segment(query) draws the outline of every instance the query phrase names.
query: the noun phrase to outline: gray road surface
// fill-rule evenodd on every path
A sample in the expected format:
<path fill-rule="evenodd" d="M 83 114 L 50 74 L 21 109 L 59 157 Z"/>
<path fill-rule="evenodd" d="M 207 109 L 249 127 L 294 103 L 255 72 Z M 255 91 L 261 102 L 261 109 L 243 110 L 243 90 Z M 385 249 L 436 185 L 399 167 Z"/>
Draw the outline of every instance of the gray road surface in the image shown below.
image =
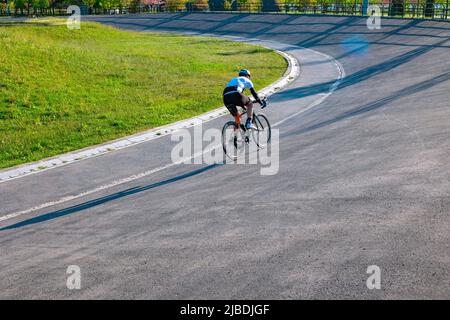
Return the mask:
<path fill-rule="evenodd" d="M 381 30 L 368 30 L 364 18 L 327 16 L 202 14 L 158 14 L 141 16 L 93 17 L 89 19 L 132 30 L 214 34 L 220 36 L 239 36 L 286 51 L 298 58 L 302 66 L 301 76 L 289 87 L 272 97 L 267 114 L 280 131 L 280 160 L 278 175 L 262 176 L 259 165 L 178 165 L 115 187 L 0 222 L 0 298 L 127 299 L 371 299 L 450 298 L 450 22 L 383 19 Z M 168 165 L 173 144 L 168 136 L 157 140 L 59 168 L 0 184 L 0 216 L 87 191 L 125 177 Z M 70 264 L 81 267 L 81 290 L 68 290 L 66 269 Z M 377 265 L 381 271 L 381 289 L 369 290 L 366 285 L 369 265 Z M 324 53 L 338 60 L 347 74 L 337 89 L 320 104 L 313 105 L 327 94 L 340 75 L 336 63 L 317 52 Z M 208 122 L 204 128 L 221 128 L 227 117 Z"/>

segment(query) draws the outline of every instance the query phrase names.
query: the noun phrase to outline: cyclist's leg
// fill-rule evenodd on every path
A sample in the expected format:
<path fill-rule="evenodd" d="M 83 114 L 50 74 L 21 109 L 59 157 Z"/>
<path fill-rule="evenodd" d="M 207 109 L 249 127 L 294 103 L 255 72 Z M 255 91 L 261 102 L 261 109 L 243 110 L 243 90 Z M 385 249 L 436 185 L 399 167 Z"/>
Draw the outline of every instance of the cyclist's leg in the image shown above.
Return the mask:
<path fill-rule="evenodd" d="M 247 119 L 252 119 L 253 113 L 253 103 L 251 99 L 247 96 L 242 94 L 242 102 L 247 110 Z"/>
<path fill-rule="evenodd" d="M 238 114 L 237 113 L 234 117 L 235 122 L 238 128 L 240 126 L 241 122 L 241 116 Z"/>
<path fill-rule="evenodd" d="M 226 107 L 230 113 L 234 118 L 236 122 L 236 123 L 240 122 L 240 118 L 239 113 L 236 106 L 232 104 L 227 104 Z M 238 120 L 239 118 L 239 122 Z"/>
<path fill-rule="evenodd" d="M 253 103 L 249 98 L 249 102 L 246 106 L 247 110 L 247 118 L 250 119 L 252 118 L 253 112 Z"/>
<path fill-rule="evenodd" d="M 240 124 L 240 115 L 237 106 L 241 106 L 241 101 L 239 94 L 235 93 L 231 94 L 229 94 L 224 96 L 224 103 L 226 107 L 230 113 L 234 118 L 237 125 L 239 126 Z"/>

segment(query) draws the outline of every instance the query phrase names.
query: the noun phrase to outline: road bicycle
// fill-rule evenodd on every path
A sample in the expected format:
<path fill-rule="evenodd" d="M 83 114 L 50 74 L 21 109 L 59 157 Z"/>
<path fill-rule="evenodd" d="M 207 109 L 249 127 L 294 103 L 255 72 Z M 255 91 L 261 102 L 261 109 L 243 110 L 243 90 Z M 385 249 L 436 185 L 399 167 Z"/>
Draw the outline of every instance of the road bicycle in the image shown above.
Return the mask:
<path fill-rule="evenodd" d="M 232 160 L 236 160 L 241 156 L 245 154 L 245 150 L 248 150 L 248 147 L 252 141 L 256 144 L 257 150 L 265 147 L 271 142 L 271 128 L 269 120 L 264 114 L 253 112 L 252 122 L 255 128 L 253 129 L 246 129 L 244 124 L 241 123 L 241 119 L 242 115 L 246 114 L 247 109 L 244 107 L 238 107 L 239 109 L 234 121 L 229 121 L 224 124 L 222 131 L 222 144 L 224 153 Z M 261 106 L 262 109 L 267 106 L 267 99 L 263 98 Z M 227 108 L 231 109 L 236 106 L 227 106 Z"/>

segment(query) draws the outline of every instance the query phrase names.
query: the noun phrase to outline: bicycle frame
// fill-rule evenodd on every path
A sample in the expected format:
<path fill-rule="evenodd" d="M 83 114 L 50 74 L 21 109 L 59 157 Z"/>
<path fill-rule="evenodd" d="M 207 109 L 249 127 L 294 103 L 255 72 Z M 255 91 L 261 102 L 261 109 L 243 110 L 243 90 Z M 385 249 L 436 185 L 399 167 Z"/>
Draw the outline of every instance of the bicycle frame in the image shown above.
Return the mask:
<path fill-rule="evenodd" d="M 238 127 L 242 127 L 246 133 L 246 127 L 241 125 L 241 117 L 247 112 L 247 108 L 244 106 L 236 106 L 237 110 L 237 114 L 238 115 L 234 116 L 235 122 L 237 126 Z M 255 119 L 255 112 L 253 112 L 252 118 Z M 238 108 L 240 108 L 242 109 L 242 113 L 241 111 L 240 113 Z M 266 100 L 266 98 L 262 98 L 264 99 L 265 102 Z"/>
<path fill-rule="evenodd" d="M 239 112 L 239 109 L 236 116 L 234 116 L 235 122 L 238 127 L 241 125 L 241 117 L 247 112 L 247 108 L 243 107 L 238 107 L 238 106 L 235 108 L 241 108 L 242 110 L 242 112 Z"/>
<path fill-rule="evenodd" d="M 244 106 L 234 106 L 236 109 L 236 114 L 234 117 L 234 121 L 229 121 L 225 123 L 222 132 L 222 143 L 224 152 L 230 159 L 235 160 L 237 159 L 237 155 L 229 154 L 228 144 L 231 141 L 225 133 L 227 129 L 233 127 L 234 132 L 232 144 L 235 146 L 230 146 L 231 150 L 239 150 L 242 146 L 237 145 L 242 143 L 249 144 L 252 136 L 255 144 L 260 148 L 265 148 L 266 143 L 270 143 L 271 131 L 270 123 L 265 115 L 253 112 L 252 119 L 255 128 L 248 131 L 241 122 L 241 117 L 249 110 Z M 265 132 L 268 128 L 268 133 L 262 144 L 261 143 L 259 132 Z M 266 100 L 264 100 L 263 108 L 267 106 Z M 230 110 L 231 105 L 226 105 L 227 109 Z M 242 134 L 243 135 L 235 134 L 241 130 Z"/>

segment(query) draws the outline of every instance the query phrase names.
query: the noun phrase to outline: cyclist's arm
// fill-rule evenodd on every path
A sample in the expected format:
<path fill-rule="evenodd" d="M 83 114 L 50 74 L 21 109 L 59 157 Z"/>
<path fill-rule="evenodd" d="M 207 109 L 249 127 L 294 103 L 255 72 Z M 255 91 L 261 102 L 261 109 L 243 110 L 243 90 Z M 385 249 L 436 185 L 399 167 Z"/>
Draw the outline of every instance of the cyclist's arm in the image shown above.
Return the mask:
<path fill-rule="evenodd" d="M 262 103 L 257 93 L 253 87 L 251 87 L 250 90 L 251 93 L 255 99 L 259 104 L 263 104 Z"/>
<path fill-rule="evenodd" d="M 252 81 L 248 79 L 244 80 L 246 81 L 244 87 L 249 88 L 249 89 L 251 93 L 255 99 L 259 104 L 263 104 L 262 103 L 255 89 L 254 89 Z"/>

